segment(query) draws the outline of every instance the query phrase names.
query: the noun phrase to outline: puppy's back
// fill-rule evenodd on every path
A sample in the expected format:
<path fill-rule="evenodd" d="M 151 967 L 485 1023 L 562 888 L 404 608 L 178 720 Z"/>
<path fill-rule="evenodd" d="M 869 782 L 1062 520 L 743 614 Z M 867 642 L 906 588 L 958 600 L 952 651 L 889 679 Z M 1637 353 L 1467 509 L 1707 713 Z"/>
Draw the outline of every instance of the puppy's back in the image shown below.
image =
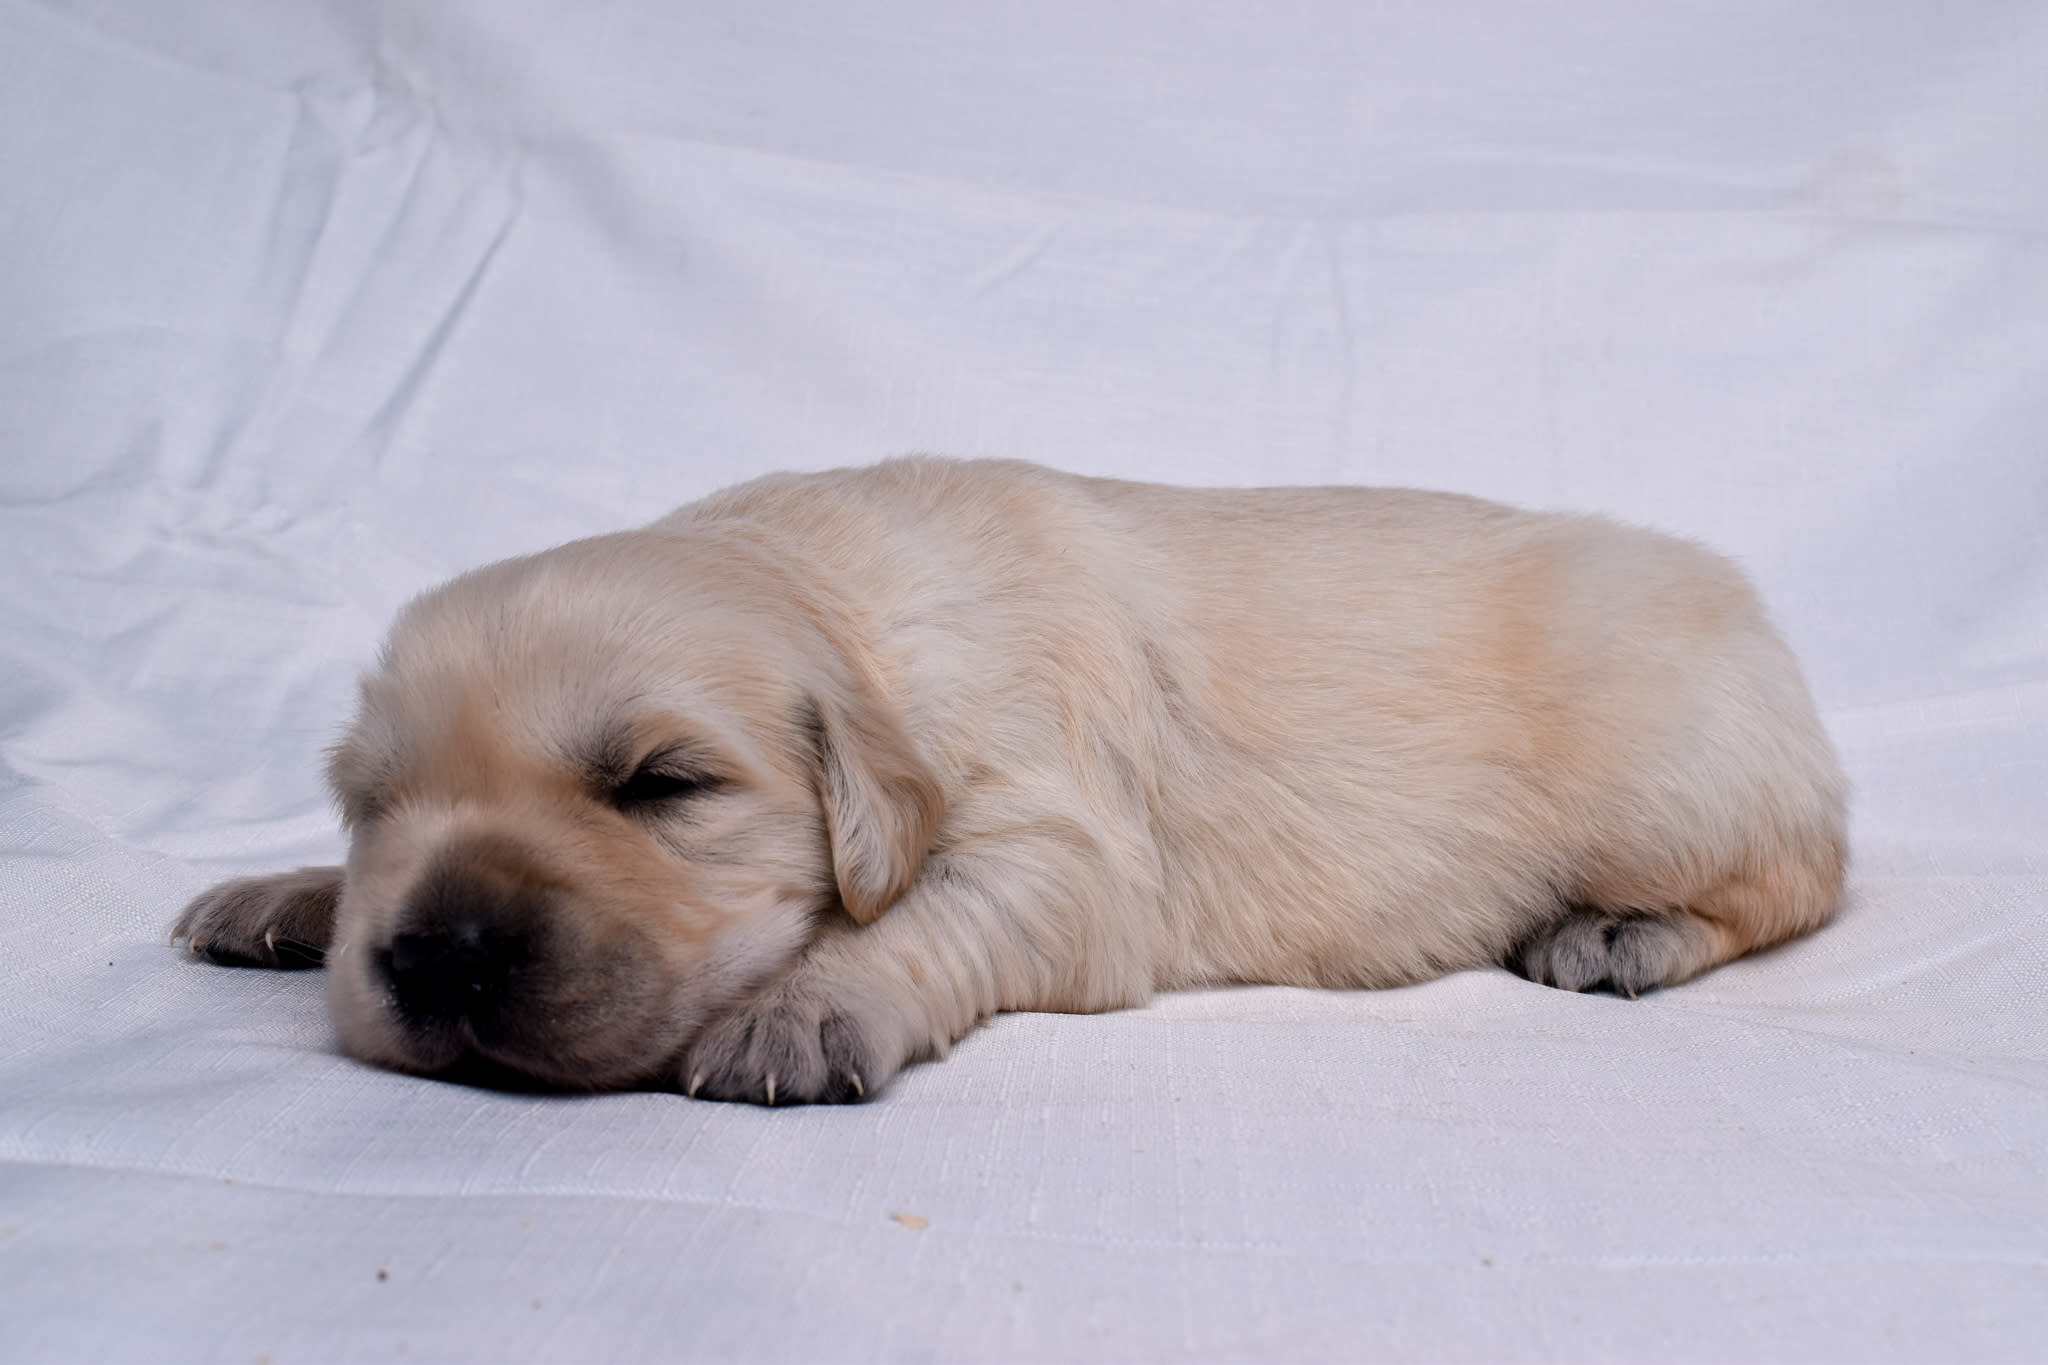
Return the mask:
<path fill-rule="evenodd" d="M 1067 476 L 1027 464 L 907 459 L 864 470 L 760 481 L 685 514 L 752 521 L 812 559 L 866 626 L 918 733 L 956 783 L 956 819 L 1028 822 L 1063 802 L 1082 809 L 1120 892 L 1098 898 L 1132 920 L 1123 950 L 1151 957 L 1158 986 L 1219 979 L 1385 985 L 1520 955 L 1540 978 L 1634 989 L 1675 979 L 1821 923 L 1837 900 L 1844 860 L 1842 780 L 1795 664 L 1737 569 L 1694 544 L 1592 518 L 1523 512 L 1452 494 L 1368 489 L 1192 490 Z M 1567 930 L 1602 947 L 1543 955 Z"/>

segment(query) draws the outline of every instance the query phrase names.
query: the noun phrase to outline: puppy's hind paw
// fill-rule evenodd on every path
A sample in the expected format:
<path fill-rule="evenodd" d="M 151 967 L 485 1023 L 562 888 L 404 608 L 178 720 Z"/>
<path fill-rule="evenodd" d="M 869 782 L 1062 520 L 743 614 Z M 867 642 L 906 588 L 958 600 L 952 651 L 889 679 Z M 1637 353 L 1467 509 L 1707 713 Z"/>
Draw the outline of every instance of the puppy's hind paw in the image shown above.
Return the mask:
<path fill-rule="evenodd" d="M 860 1103 L 875 1093 L 899 1065 L 879 1043 L 878 1032 L 849 1013 L 787 985 L 774 988 L 706 1026 L 684 1053 L 679 1069 L 682 1088 L 690 1097 L 767 1105 Z"/>
<path fill-rule="evenodd" d="M 187 905 L 172 931 L 172 941 L 185 940 L 192 953 L 218 964 L 291 970 L 321 966 L 333 933 L 334 915 L 342 880 L 340 867 L 305 867 L 289 873 L 235 879 L 210 888 Z"/>
<path fill-rule="evenodd" d="M 1531 981 L 1575 992 L 1604 989 L 1633 998 L 1647 990 L 1684 980 L 1702 968 L 1707 948 L 1705 926 L 1688 912 L 1613 914 L 1590 908 L 1578 908 L 1530 936 L 1508 954 L 1505 965 Z"/>

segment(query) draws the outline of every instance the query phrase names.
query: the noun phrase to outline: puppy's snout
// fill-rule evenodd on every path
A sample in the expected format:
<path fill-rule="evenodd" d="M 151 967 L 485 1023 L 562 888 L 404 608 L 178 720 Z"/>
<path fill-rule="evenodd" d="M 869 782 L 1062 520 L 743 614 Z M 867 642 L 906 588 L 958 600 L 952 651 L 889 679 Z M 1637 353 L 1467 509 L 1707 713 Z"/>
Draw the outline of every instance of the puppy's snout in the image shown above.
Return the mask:
<path fill-rule="evenodd" d="M 436 1031 L 436 1026 L 462 1024 L 477 1042 L 489 1042 L 502 1033 L 534 993 L 532 977 L 542 958 L 540 938 L 555 890 L 510 841 L 478 839 L 452 846 L 437 858 L 409 895 L 389 942 L 374 957 L 402 1021 L 416 1030 Z"/>
<path fill-rule="evenodd" d="M 380 962 L 400 1008 L 409 1019 L 422 1022 L 480 1021 L 497 1017 L 510 993 L 515 977 L 530 963 L 530 941 L 524 933 L 505 930 L 468 916 L 440 926 L 395 935 Z"/>

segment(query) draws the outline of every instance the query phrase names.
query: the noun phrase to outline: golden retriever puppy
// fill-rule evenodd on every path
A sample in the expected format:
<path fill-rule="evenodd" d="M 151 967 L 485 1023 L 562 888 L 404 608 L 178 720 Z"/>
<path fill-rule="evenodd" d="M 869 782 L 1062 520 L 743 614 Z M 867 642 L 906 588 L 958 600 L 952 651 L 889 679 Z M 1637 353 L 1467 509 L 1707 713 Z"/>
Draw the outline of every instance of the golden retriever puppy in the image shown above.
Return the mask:
<path fill-rule="evenodd" d="M 414 601 L 400 616 L 327 773 L 352 839 L 346 865 L 229 882 L 197 898 L 175 931 L 212 960 L 282 966 L 325 960 L 340 1045 L 362 1059 L 411 1072 L 591 1089 L 654 1085 L 756 1103 L 859 1100 L 999 1010 L 1100 1011 L 1141 1004 L 1155 991 L 1223 982 L 1379 988 L 1502 963 L 1543 984 L 1637 994 L 1817 927 L 1833 913 L 1844 877 L 1844 782 L 1794 661 L 1735 567 L 1692 544 L 1586 517 L 1526 513 L 1451 494 L 1363 489 L 1192 490 L 1075 477 L 1020 463 L 909 458 L 871 468 L 752 481 L 645 527 L 482 568 Z"/>

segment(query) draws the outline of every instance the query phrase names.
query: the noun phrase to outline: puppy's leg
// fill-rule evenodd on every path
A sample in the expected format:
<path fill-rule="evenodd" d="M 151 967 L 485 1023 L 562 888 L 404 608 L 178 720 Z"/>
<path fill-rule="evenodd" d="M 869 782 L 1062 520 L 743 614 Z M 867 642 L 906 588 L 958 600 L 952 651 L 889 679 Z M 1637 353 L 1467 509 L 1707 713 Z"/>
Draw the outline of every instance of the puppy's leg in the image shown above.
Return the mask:
<path fill-rule="evenodd" d="M 1578 905 L 1516 946 L 1506 964 L 1531 980 L 1577 992 L 1604 987 L 1633 997 L 1650 988 L 1682 982 L 1726 961 L 1813 930 L 1831 918 L 1840 896 L 1845 858 L 1838 840 L 1823 838 L 1692 891 L 1655 885 L 1606 892 L 1593 905 Z M 1634 908 L 1675 903 L 1677 908 L 1655 910 Z"/>
<path fill-rule="evenodd" d="M 1632 997 L 1657 986 L 1676 983 L 1705 970 L 1716 962 L 1713 936 L 1707 924 L 1688 912 L 1613 912 L 1580 905 L 1520 943 L 1510 955 L 1507 965 L 1529 980 L 1576 992 L 1604 987 Z"/>
<path fill-rule="evenodd" d="M 761 1103 L 849 1103 L 871 1097 L 906 1063 L 937 1054 L 994 1009 L 995 991 L 984 961 L 958 935 L 918 931 L 943 920 L 934 889 L 922 884 L 915 886 L 878 921 L 865 927 L 837 920 L 826 926 L 789 973 L 735 1010 L 709 1023 L 685 1051 L 678 1079 L 693 1097 Z"/>
<path fill-rule="evenodd" d="M 904 1065 L 936 1055 L 998 1009 L 1026 1007 L 1095 1010 L 1140 1003 L 1149 994 L 1148 957 L 1114 948 L 1095 952 L 1076 897 L 1053 898 L 1045 872 L 1057 862 L 976 860 L 954 852 L 927 866 L 919 881 L 875 922 L 863 927 L 839 917 L 826 926 L 788 974 L 727 1015 L 715 1019 L 684 1049 L 678 1080 L 691 1096 L 758 1103 L 855 1102 L 872 1097 Z M 1090 963 L 1120 963 L 1121 977 L 1104 968 L 1092 979 L 1083 968 Z M 1084 891 L 1090 879 L 1078 876 L 1063 889 Z"/>
<path fill-rule="evenodd" d="M 234 879 L 211 888 L 188 904 L 172 931 L 173 940 L 185 939 L 193 953 L 220 964 L 288 969 L 320 967 L 333 933 L 335 910 L 342 883 L 341 867 L 317 866 L 279 874 Z"/>

